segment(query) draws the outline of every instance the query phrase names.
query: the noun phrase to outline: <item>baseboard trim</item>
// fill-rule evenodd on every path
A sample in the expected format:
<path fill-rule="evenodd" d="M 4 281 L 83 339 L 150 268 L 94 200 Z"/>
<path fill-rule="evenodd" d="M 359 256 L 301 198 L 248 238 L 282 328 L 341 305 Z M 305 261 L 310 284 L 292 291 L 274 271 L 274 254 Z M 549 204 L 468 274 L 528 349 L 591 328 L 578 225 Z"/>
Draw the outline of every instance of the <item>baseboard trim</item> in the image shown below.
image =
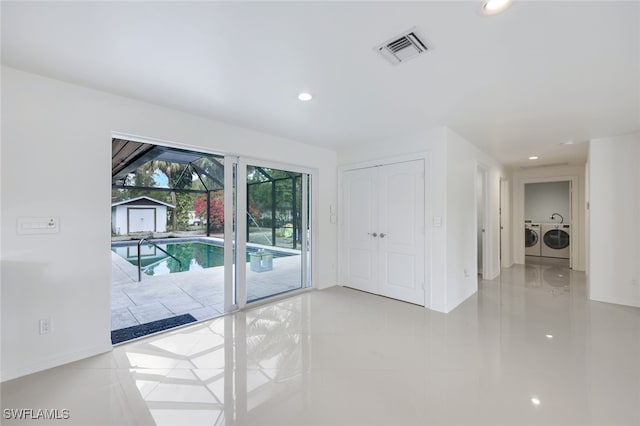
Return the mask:
<path fill-rule="evenodd" d="M 65 354 L 60 356 L 12 370 L 6 370 L 0 371 L 0 383 L 2 383 L 46 370 L 64 365 L 73 362 L 104 353 L 112 351 L 113 347 L 111 344 L 105 344 L 86 348 L 72 353 Z"/>

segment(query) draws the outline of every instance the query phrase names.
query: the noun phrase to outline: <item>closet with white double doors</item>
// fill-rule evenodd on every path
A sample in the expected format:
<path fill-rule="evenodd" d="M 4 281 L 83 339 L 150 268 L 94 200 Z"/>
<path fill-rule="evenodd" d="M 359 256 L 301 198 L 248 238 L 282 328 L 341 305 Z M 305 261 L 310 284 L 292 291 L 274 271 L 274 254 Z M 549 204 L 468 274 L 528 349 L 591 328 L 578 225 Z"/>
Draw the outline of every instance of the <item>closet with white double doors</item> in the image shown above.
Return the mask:
<path fill-rule="evenodd" d="M 405 301 L 424 306 L 425 302 L 424 284 L 425 280 L 425 200 L 424 159 L 343 171 L 342 212 L 343 257 L 342 272 L 342 285 L 364 291 Z"/>

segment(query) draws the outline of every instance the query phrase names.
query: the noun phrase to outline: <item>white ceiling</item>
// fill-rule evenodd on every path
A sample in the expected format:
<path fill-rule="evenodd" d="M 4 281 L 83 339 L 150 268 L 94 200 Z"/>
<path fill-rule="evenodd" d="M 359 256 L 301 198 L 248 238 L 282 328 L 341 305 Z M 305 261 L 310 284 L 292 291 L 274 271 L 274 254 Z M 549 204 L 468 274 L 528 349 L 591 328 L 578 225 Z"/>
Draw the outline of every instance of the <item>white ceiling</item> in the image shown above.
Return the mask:
<path fill-rule="evenodd" d="M 430 127 L 447 125 L 506 165 L 526 165 L 528 155 L 540 155 L 539 163 L 584 162 L 587 145 L 559 146 L 567 140 L 579 141 L 639 131 L 640 65 L 639 2 L 517 2 L 502 15 L 487 17 L 478 14 L 479 2 L 279 2 L 110 3 L 2 2 L 2 64 L 184 110 L 313 144 L 336 148 L 351 144 L 398 143 L 404 134 L 412 134 Z M 372 48 L 415 25 L 433 50 L 399 66 L 391 66 Z M 295 96 L 305 89 L 315 95 L 311 102 L 301 103 Z"/>

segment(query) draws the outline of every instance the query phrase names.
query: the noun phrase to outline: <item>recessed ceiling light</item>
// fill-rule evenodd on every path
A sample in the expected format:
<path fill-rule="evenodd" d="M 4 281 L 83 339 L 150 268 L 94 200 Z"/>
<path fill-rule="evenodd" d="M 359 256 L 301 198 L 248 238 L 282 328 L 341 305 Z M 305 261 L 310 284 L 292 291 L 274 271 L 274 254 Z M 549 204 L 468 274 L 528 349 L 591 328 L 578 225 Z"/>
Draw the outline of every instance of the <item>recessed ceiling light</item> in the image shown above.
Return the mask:
<path fill-rule="evenodd" d="M 550 334 L 546 334 L 545 337 L 549 339 L 552 339 L 553 337 L 554 336 Z"/>
<path fill-rule="evenodd" d="M 562 142 L 561 145 L 573 145 L 576 143 L 572 140 L 567 140 L 569 141 Z"/>
<path fill-rule="evenodd" d="M 531 399 L 531 403 L 534 405 L 539 406 L 541 403 L 540 399 L 536 397 L 532 397 Z"/>
<path fill-rule="evenodd" d="M 507 9 L 511 4 L 513 0 L 483 0 L 481 9 L 483 14 L 488 15 L 492 15 L 500 13 Z"/>
<path fill-rule="evenodd" d="M 298 99 L 301 101 L 310 101 L 313 97 L 310 93 L 306 92 L 303 92 L 298 94 Z"/>
<path fill-rule="evenodd" d="M 537 160 L 540 158 L 537 156 L 531 156 L 527 158 L 530 160 Z"/>

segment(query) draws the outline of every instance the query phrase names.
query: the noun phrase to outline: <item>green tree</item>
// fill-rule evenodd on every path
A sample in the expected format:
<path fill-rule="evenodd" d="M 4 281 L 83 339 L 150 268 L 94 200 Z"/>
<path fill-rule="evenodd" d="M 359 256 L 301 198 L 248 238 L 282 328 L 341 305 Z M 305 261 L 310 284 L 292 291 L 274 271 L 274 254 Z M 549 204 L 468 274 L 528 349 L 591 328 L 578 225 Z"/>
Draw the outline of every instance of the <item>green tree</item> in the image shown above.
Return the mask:
<path fill-rule="evenodd" d="M 175 218 L 176 223 L 176 227 L 182 230 L 186 230 L 188 226 L 188 213 L 193 207 L 193 202 L 192 197 L 190 193 L 184 193 L 178 192 L 176 195 L 176 207 L 173 214 L 172 218 Z"/>
<path fill-rule="evenodd" d="M 184 189 L 190 187 L 192 181 L 191 174 L 184 170 L 189 166 L 183 164 L 157 160 L 153 160 L 145 164 L 138 169 L 136 176 L 139 174 L 144 177 L 141 179 L 146 179 L 149 175 L 153 177 L 157 171 L 161 172 L 167 177 L 168 187 L 171 189 Z M 175 191 L 169 191 L 170 203 L 176 207 L 170 213 L 172 231 L 178 230 L 179 216 L 183 217 L 188 215 L 188 210 L 183 214 L 184 202 L 182 206 L 178 206 L 178 198 Z M 153 178 L 153 185 L 155 185 L 155 178 Z"/>
<path fill-rule="evenodd" d="M 292 220 L 293 206 L 293 181 L 292 177 L 296 175 L 296 203 L 299 211 L 300 210 L 301 190 L 302 181 L 299 174 L 290 173 L 282 170 L 272 169 L 261 169 L 265 172 L 263 174 L 258 168 L 252 167 L 248 167 L 247 172 L 247 182 L 249 185 L 249 203 L 255 205 L 260 210 L 266 214 L 268 219 L 262 221 L 270 221 L 273 201 L 272 194 L 274 187 L 270 178 L 276 181 L 275 186 L 276 215 L 275 220 L 282 222 L 288 222 Z"/>

